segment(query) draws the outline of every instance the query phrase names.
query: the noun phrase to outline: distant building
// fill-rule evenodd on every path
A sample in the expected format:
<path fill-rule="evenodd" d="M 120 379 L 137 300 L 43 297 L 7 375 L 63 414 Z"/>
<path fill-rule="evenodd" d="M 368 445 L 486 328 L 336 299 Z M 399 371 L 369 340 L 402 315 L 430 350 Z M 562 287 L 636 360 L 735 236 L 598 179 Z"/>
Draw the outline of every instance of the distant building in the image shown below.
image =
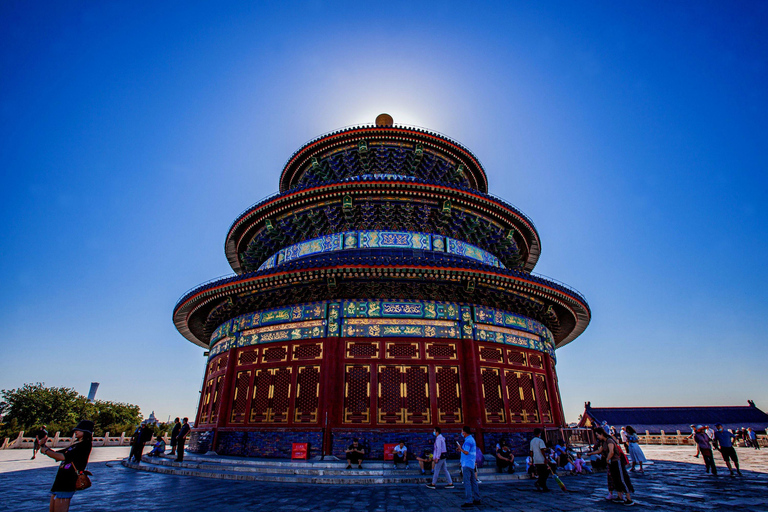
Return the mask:
<path fill-rule="evenodd" d="M 659 434 L 661 430 L 671 434 L 679 430 L 683 432 L 690 432 L 690 425 L 708 425 L 714 428 L 715 424 L 720 423 L 727 429 L 733 429 L 751 427 L 759 432 L 763 432 L 768 426 L 768 414 L 757 408 L 751 399 L 746 406 L 665 407 L 596 408 L 591 406 L 591 402 L 585 402 L 585 410 L 579 423 L 579 427 L 599 426 L 605 421 L 608 425 L 618 427 L 630 425 L 640 433 L 647 431 L 652 434 Z"/>

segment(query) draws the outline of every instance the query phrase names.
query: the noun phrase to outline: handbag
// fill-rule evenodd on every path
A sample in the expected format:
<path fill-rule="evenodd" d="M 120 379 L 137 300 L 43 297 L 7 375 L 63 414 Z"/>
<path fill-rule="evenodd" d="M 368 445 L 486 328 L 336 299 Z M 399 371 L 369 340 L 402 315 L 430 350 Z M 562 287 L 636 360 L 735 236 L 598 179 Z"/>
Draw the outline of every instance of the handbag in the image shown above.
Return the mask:
<path fill-rule="evenodd" d="M 82 471 L 77 470 L 77 469 L 73 463 L 71 463 L 72 468 L 74 469 L 77 475 L 75 486 L 75 490 L 78 491 L 84 490 L 92 486 L 89 476 L 93 476 L 91 472 L 86 470 Z"/>

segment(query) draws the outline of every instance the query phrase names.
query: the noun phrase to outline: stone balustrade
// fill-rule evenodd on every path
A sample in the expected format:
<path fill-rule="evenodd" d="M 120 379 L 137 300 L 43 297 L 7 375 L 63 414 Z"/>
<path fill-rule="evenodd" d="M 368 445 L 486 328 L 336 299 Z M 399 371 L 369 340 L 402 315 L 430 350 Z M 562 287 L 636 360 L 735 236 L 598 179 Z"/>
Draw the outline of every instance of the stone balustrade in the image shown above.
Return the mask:
<path fill-rule="evenodd" d="M 124 432 L 117 436 L 110 436 L 110 433 L 106 433 L 105 436 L 93 437 L 93 447 L 118 446 L 130 446 L 131 435 L 128 435 Z M 34 444 L 34 437 L 25 437 L 23 430 L 15 439 L 5 438 L 0 449 L 32 449 Z M 63 448 L 68 446 L 74 441 L 74 437 L 62 437 L 58 431 L 56 434 L 48 439 L 46 445 L 50 448 Z M 166 443 L 170 443 L 170 437 L 162 436 Z M 154 435 L 148 444 L 154 443 L 156 439 Z"/>

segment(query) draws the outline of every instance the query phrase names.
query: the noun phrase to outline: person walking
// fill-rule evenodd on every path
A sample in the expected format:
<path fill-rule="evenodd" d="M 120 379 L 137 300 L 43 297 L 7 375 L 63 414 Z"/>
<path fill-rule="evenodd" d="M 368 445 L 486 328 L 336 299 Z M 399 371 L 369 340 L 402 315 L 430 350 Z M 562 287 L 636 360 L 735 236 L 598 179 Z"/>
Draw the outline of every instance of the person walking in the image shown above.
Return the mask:
<path fill-rule="evenodd" d="M 85 471 L 87 466 L 92 447 L 92 437 L 94 429 L 94 422 L 86 420 L 81 420 L 74 429 L 75 441 L 68 447 L 58 451 L 52 450 L 46 446 L 47 436 L 40 439 L 40 453 L 62 463 L 59 467 L 52 487 L 49 508 L 49 512 L 65 512 L 69 510 L 70 502 L 76 491 L 76 484 L 79 474 Z"/>
<path fill-rule="evenodd" d="M 687 439 L 691 439 L 693 440 L 696 434 L 696 429 L 695 425 L 691 424 L 690 426 L 691 430 L 691 434 L 690 435 L 685 438 Z M 694 443 L 696 446 L 696 452 L 695 456 L 697 459 L 700 455 L 700 450 L 698 444 L 695 443 L 695 440 Z"/>
<path fill-rule="evenodd" d="M 639 439 L 635 430 L 632 426 L 626 426 L 625 430 L 627 434 L 628 452 L 632 460 L 632 466 L 630 471 L 635 471 L 636 464 L 639 464 L 639 472 L 643 474 L 643 463 L 648 462 L 642 450 L 639 445 Z"/>
<path fill-rule="evenodd" d="M 717 476 L 717 469 L 715 465 L 711 444 L 711 440 L 705 430 L 704 426 L 698 425 L 695 432 L 694 439 L 705 463 L 706 472 L 712 474 L 713 476 Z"/>
<path fill-rule="evenodd" d="M 719 423 L 715 425 L 716 429 L 715 433 L 714 446 L 720 453 L 728 468 L 731 476 L 733 477 L 734 473 L 731 464 L 731 460 L 733 463 L 739 476 L 743 476 L 740 471 L 738 458 L 733 443 L 735 437 L 733 433 L 724 429 L 722 424 Z"/>
<path fill-rule="evenodd" d="M 39 443 L 39 439 L 47 438 L 48 434 L 46 425 L 42 425 L 41 428 L 36 431 L 34 435 L 33 448 L 33 454 L 31 459 L 36 459 L 36 454 L 41 448 Z"/>
<path fill-rule="evenodd" d="M 433 448 L 433 475 L 431 483 L 427 483 L 425 487 L 432 489 L 436 489 L 436 484 L 440 476 L 441 472 L 445 472 L 447 483 L 446 489 L 453 489 L 454 487 L 451 476 L 446 464 L 447 451 L 444 436 L 442 435 L 440 427 L 435 427 L 433 434 L 435 436 L 435 440 Z"/>
<path fill-rule="evenodd" d="M 462 430 L 461 434 L 464 439 L 463 445 L 457 442 L 458 449 L 461 453 L 460 460 L 465 491 L 465 501 L 460 507 L 465 508 L 481 505 L 481 498 L 475 474 L 475 469 L 477 449 L 475 440 L 471 433 L 470 427 L 465 425 Z"/>
<path fill-rule="evenodd" d="M 757 438 L 757 435 L 755 431 L 752 427 L 748 427 L 747 431 L 749 436 L 750 442 L 755 450 L 760 450 L 759 442 Z"/>
<path fill-rule="evenodd" d="M 629 435 L 627 431 L 626 427 L 621 427 L 620 432 L 620 439 L 621 443 L 626 451 L 628 452 L 629 451 L 628 438 Z"/>
<path fill-rule="evenodd" d="M 542 492 L 548 492 L 547 481 L 550 472 L 547 463 L 547 449 L 546 444 L 541 437 L 543 431 L 539 428 L 535 428 L 533 434 L 534 436 L 530 443 L 530 455 L 532 458 L 536 474 L 538 478 L 535 484 L 535 488 Z"/>
<path fill-rule="evenodd" d="M 184 455 L 184 447 L 186 440 L 186 436 L 190 433 L 191 428 L 188 422 L 188 418 L 184 417 L 177 438 L 177 458 L 174 460 L 177 462 L 182 462 Z"/>
<path fill-rule="evenodd" d="M 180 418 L 176 417 L 174 421 L 174 426 L 171 432 L 170 440 L 171 450 L 169 455 L 176 455 L 176 448 L 178 435 L 181 428 Z"/>

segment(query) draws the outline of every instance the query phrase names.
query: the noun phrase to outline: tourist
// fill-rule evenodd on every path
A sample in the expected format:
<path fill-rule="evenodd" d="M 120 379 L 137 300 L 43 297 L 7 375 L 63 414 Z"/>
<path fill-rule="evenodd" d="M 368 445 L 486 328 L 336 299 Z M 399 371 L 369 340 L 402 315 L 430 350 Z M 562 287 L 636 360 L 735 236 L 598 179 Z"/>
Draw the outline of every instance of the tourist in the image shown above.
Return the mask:
<path fill-rule="evenodd" d="M 605 441 L 605 436 L 601 437 L 597 435 L 601 427 L 595 427 L 593 431 L 597 440 L 591 451 L 586 454 L 590 459 L 591 457 L 593 469 L 606 469 L 606 477 L 608 493 L 605 498 L 606 500 L 610 501 L 616 499 L 614 495 L 615 489 L 609 463 L 606 456 L 607 454 L 607 444 Z M 605 429 L 601 431 L 605 434 Z"/>
<path fill-rule="evenodd" d="M 40 438 L 40 453 L 62 463 L 59 467 L 52 487 L 49 508 L 50 512 L 67 512 L 69 508 L 71 499 L 76 491 L 76 484 L 79 474 L 86 471 L 88 461 L 92 448 L 92 438 L 95 424 L 91 421 L 81 420 L 74 429 L 75 441 L 68 447 L 62 450 L 55 451 L 45 446 L 48 437 Z"/>
<path fill-rule="evenodd" d="M 750 442 L 755 450 L 760 450 L 759 442 L 755 430 L 751 427 L 750 426 L 747 430 L 749 435 Z"/>
<path fill-rule="evenodd" d="M 33 454 L 31 459 L 36 459 L 36 454 L 41 448 L 39 443 L 39 439 L 47 438 L 48 434 L 47 430 L 46 425 L 42 425 L 41 428 L 36 431 L 34 435 L 33 448 Z"/>
<path fill-rule="evenodd" d="M 181 428 L 181 423 L 178 417 L 174 421 L 174 425 L 171 432 L 170 441 L 171 450 L 169 455 L 175 455 L 176 453 L 177 440 L 179 432 Z"/>
<path fill-rule="evenodd" d="M 586 461 L 582 458 L 582 454 L 579 452 L 573 462 L 574 469 L 574 473 L 578 474 L 587 473 L 592 474 L 592 469 L 587 465 Z"/>
<path fill-rule="evenodd" d="M 696 434 L 696 429 L 695 425 L 691 424 L 690 426 L 691 430 L 691 434 L 690 435 L 685 438 L 687 439 L 694 439 L 694 438 Z M 698 458 L 700 454 L 699 445 L 694 442 L 696 446 L 696 452 L 695 457 Z"/>
<path fill-rule="evenodd" d="M 189 433 L 191 429 L 188 418 L 184 417 L 177 438 L 177 443 L 176 447 L 177 451 L 177 456 L 175 460 L 177 462 L 182 462 L 184 455 L 184 446 L 186 441 L 186 437 Z"/>
<path fill-rule="evenodd" d="M 631 498 L 631 493 L 635 491 L 623 462 L 618 443 L 615 438 L 609 435 L 600 428 L 594 430 L 596 435 L 602 441 L 601 452 L 604 456 L 608 464 L 608 470 L 611 477 L 612 483 L 616 490 L 617 494 L 617 498 L 612 501 L 616 502 L 621 502 L 625 505 L 634 505 L 634 501 Z"/>
<path fill-rule="evenodd" d="M 533 438 L 530 443 L 530 456 L 532 457 L 538 479 L 535 483 L 535 488 L 542 492 L 548 492 L 547 481 L 550 472 L 548 467 L 546 458 L 547 456 L 547 448 L 545 443 L 541 437 L 543 431 L 539 428 L 535 428 L 533 434 Z"/>
<path fill-rule="evenodd" d="M 347 465 L 346 469 L 351 469 L 352 464 L 356 463 L 358 465 L 358 469 L 362 469 L 362 461 L 364 458 L 364 449 L 359 443 L 358 439 L 354 439 L 353 442 L 346 451 L 346 455 Z"/>
<path fill-rule="evenodd" d="M 433 489 L 436 489 L 436 484 L 440 476 L 441 472 L 445 473 L 448 485 L 445 487 L 448 489 L 453 489 L 454 487 L 451 476 L 446 464 L 447 451 L 444 437 L 441 433 L 441 428 L 436 426 L 432 433 L 435 437 L 435 440 L 433 448 L 433 477 L 431 483 L 427 483 L 426 487 Z"/>
<path fill-rule="evenodd" d="M 719 451 L 729 470 L 731 476 L 733 477 L 734 473 L 730 463 L 732 461 L 739 476 L 743 476 L 740 471 L 738 458 L 733 443 L 735 437 L 733 433 L 724 429 L 722 424 L 719 423 L 715 425 L 717 430 L 715 432 L 714 447 Z"/>
<path fill-rule="evenodd" d="M 502 473 L 506 468 L 508 473 L 514 473 L 515 469 L 514 464 L 514 456 L 506 442 L 502 442 L 496 452 L 496 463 L 497 473 Z"/>
<path fill-rule="evenodd" d="M 407 448 L 404 441 L 400 441 L 400 442 L 394 449 L 394 469 L 397 469 L 397 463 L 406 463 L 405 470 L 409 469 L 409 466 L 407 462 Z"/>
<path fill-rule="evenodd" d="M 712 442 L 708 435 L 706 434 L 704 426 L 698 425 L 696 428 L 696 433 L 694 436 L 694 440 L 697 444 L 699 450 L 704 460 L 707 474 L 711 472 L 712 476 L 717 476 L 717 471 L 714 460 L 711 443 Z"/>
<path fill-rule="evenodd" d="M 710 440 L 714 440 L 715 433 L 714 430 L 709 427 L 709 425 L 706 425 L 705 428 L 705 432 L 710 438 Z"/>
<path fill-rule="evenodd" d="M 427 470 L 428 471 L 432 472 L 433 466 L 433 457 L 432 453 L 425 449 L 423 449 L 421 455 L 416 457 L 416 459 L 419 465 L 422 475 L 425 475 Z"/>
<path fill-rule="evenodd" d="M 461 433 L 464 439 L 463 445 L 457 442 L 457 449 L 461 452 L 460 461 L 465 491 L 465 501 L 461 506 L 466 508 L 481 504 L 481 499 L 475 473 L 476 466 L 477 448 L 474 438 L 471 434 L 471 430 L 469 426 L 464 426 Z"/>
<path fill-rule="evenodd" d="M 142 459 L 143 452 L 145 445 L 153 436 L 153 431 L 150 425 L 146 423 L 141 423 L 134 434 L 132 442 L 132 448 L 128 460 L 133 462 L 140 463 Z"/>
<path fill-rule="evenodd" d="M 628 443 L 628 452 L 632 460 L 632 466 L 630 471 L 635 471 L 636 464 L 639 464 L 639 472 L 643 474 L 643 463 L 648 462 L 642 450 L 639 445 L 639 438 L 634 428 L 630 426 L 626 426 L 627 439 Z"/>
<path fill-rule="evenodd" d="M 569 461 L 569 457 L 567 451 L 567 447 L 566 443 L 562 440 L 558 440 L 554 447 L 554 457 L 557 462 L 557 467 L 564 467 Z"/>
<path fill-rule="evenodd" d="M 530 478 L 534 478 L 536 475 L 536 469 L 534 464 L 531 455 L 528 455 L 525 460 L 526 464 L 526 471 Z"/>
<path fill-rule="evenodd" d="M 151 456 L 160 456 L 164 454 L 166 446 L 165 440 L 162 436 L 158 436 L 156 441 L 151 451 L 146 455 Z"/>

